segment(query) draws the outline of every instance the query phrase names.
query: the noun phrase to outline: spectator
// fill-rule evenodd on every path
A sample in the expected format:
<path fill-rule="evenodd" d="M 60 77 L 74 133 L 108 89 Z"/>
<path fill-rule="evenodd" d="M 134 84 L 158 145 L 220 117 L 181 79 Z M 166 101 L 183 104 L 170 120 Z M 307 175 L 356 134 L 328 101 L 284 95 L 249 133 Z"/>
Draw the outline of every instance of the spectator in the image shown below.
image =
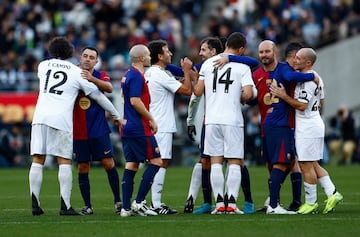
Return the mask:
<path fill-rule="evenodd" d="M 27 154 L 25 143 L 25 139 L 22 133 L 22 123 L 13 123 L 7 128 L 3 128 L 0 132 L 0 167 L 7 167 L 18 166 L 22 164 L 25 160 L 23 154 Z"/>

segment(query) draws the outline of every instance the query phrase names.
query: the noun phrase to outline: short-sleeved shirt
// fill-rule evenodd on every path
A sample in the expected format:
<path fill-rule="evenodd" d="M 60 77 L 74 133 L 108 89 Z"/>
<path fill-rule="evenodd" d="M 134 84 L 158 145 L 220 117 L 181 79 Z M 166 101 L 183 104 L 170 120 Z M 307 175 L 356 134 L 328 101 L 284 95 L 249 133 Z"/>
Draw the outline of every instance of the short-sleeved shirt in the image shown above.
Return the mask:
<path fill-rule="evenodd" d="M 145 73 L 145 77 L 148 83 L 149 88 L 151 97 L 150 111 L 158 125 L 158 132 L 165 132 L 174 133 L 177 131 L 176 127 L 176 123 L 174 109 L 174 96 L 176 92 L 181 86 L 182 84 L 178 81 L 175 78 L 171 73 L 156 65 L 152 65 Z"/>
<path fill-rule="evenodd" d="M 132 66 L 125 74 L 122 78 L 121 83 L 122 94 L 124 103 L 124 115 L 123 119 L 124 121 L 121 127 L 121 136 L 131 138 L 136 137 L 153 136 L 150 125 L 149 120 L 137 112 L 137 111 L 131 104 L 130 99 L 133 97 L 139 97 L 148 111 L 150 107 L 150 95 L 148 85 L 143 75 L 139 70 Z"/>
<path fill-rule="evenodd" d="M 241 97 L 242 87 L 249 85 L 255 86 L 252 77 L 250 68 L 245 64 L 230 62 L 220 69 L 216 69 L 213 65 L 215 60 L 219 59 L 222 56 L 216 55 L 206 60 L 201 67 L 199 74 L 199 80 L 204 80 L 205 88 L 205 124 L 216 124 L 229 125 L 243 127 L 244 125 L 241 102 Z"/>
<path fill-rule="evenodd" d="M 320 100 L 325 98 L 324 84 L 321 78 L 319 76 L 319 84 L 312 82 L 297 83 L 295 90 L 294 98 L 304 103 L 308 104 L 307 108 L 304 111 L 296 110 L 295 117 L 295 125 L 296 123 L 295 132 L 295 138 L 317 138 L 325 136 L 325 126 L 319 111 L 321 107 Z"/>
<path fill-rule="evenodd" d="M 51 59 L 49 60 L 45 60 L 40 63 L 38 67 L 38 77 L 40 81 L 39 86 L 39 94 L 33 118 L 32 124 L 44 124 L 60 130 L 72 132 L 73 130 L 73 110 L 75 101 L 80 89 L 87 95 L 98 89 L 94 84 L 86 80 L 81 77 L 81 69 L 67 60 Z"/>

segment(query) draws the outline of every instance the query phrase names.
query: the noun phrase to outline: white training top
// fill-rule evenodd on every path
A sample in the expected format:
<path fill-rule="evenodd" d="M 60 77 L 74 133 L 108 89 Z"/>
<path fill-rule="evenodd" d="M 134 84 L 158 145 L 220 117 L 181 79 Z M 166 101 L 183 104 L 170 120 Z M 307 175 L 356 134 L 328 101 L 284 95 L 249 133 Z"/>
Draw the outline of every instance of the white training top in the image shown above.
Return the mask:
<path fill-rule="evenodd" d="M 81 69 L 67 60 L 51 59 L 49 60 L 45 60 L 40 63 L 38 67 L 39 89 L 39 94 L 33 118 L 32 124 L 44 124 L 60 130 L 72 132 L 73 130 L 73 109 L 79 90 L 81 90 L 87 95 L 96 90 L 98 90 L 96 85 L 82 78 L 80 74 Z"/>
<path fill-rule="evenodd" d="M 319 76 L 319 85 L 312 81 L 301 83 L 297 83 L 295 90 L 294 98 L 300 101 L 300 102 L 307 103 L 307 107 L 304 111 L 296 110 L 295 119 L 295 138 L 315 138 L 324 137 L 325 133 L 325 126 L 319 111 L 321 107 L 320 100 L 325 98 L 325 96 L 323 80 Z M 311 70 L 310 72 L 317 73 Z"/>
<path fill-rule="evenodd" d="M 154 65 L 147 69 L 144 75 L 148 83 L 150 94 L 150 112 L 153 116 L 158 125 L 158 132 L 167 132 L 174 133 L 177 131 L 176 126 L 174 106 L 174 96 L 176 91 L 180 88 L 182 84 L 178 81 L 175 78 L 171 73 L 156 65 Z"/>
<path fill-rule="evenodd" d="M 217 55 L 210 58 L 205 61 L 202 66 L 199 73 L 199 80 L 204 80 L 205 88 L 205 124 L 220 124 L 244 127 L 244 121 L 242 112 L 241 99 L 242 87 L 249 85 L 255 86 L 252 77 L 251 71 L 249 66 L 239 63 L 230 62 L 220 69 L 215 69 L 213 65 L 215 60 L 222 56 Z"/>

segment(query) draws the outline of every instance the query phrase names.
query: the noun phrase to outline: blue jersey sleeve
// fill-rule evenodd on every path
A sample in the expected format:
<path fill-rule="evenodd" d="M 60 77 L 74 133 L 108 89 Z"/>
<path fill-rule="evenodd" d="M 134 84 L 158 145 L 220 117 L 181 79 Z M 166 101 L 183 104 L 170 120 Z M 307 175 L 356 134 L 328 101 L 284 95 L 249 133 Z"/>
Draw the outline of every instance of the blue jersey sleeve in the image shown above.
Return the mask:
<path fill-rule="evenodd" d="M 183 77 L 184 75 L 182 68 L 178 66 L 172 64 L 168 64 L 165 69 L 169 71 L 176 77 Z"/>
<path fill-rule="evenodd" d="M 181 67 L 171 64 L 168 64 L 165 69 L 169 71 L 176 77 L 184 77 L 184 73 Z M 199 72 L 202 65 L 202 62 L 194 65 L 193 64 L 193 68 L 196 68 L 197 72 L 198 70 Z"/>
<path fill-rule="evenodd" d="M 286 80 L 290 82 L 303 82 L 310 81 L 314 80 L 315 76 L 313 73 L 303 73 L 294 71 L 289 65 L 288 65 L 283 68 L 283 73 L 285 80 Z"/>
<path fill-rule="evenodd" d="M 246 64 L 247 65 L 251 68 L 257 67 L 259 64 L 258 60 L 254 58 L 246 56 L 239 56 L 233 55 L 229 55 L 228 57 L 230 62 L 234 62 Z"/>

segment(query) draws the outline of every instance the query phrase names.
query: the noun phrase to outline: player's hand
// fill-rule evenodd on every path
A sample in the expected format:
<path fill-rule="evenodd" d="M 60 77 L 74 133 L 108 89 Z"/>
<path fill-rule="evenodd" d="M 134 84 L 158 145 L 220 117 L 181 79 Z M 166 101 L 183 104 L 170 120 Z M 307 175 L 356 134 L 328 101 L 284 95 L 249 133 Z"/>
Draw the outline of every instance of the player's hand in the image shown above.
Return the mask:
<path fill-rule="evenodd" d="M 287 95 L 286 91 L 284 87 L 280 82 L 280 87 L 277 86 L 272 84 L 270 87 L 271 94 L 282 99 L 287 96 Z"/>
<path fill-rule="evenodd" d="M 190 71 L 192 68 L 192 64 L 193 64 L 191 60 L 188 58 L 186 57 L 182 59 L 181 60 L 180 64 L 184 72 L 190 72 Z"/>
<path fill-rule="evenodd" d="M 198 71 L 194 66 L 192 71 L 191 69 L 190 77 L 193 83 L 196 84 L 198 80 L 199 76 L 199 72 Z"/>
<path fill-rule="evenodd" d="M 194 142 L 195 140 L 194 136 L 196 136 L 197 132 L 196 134 L 196 129 L 194 125 L 190 125 L 189 127 L 188 125 L 188 136 L 190 140 Z"/>
<path fill-rule="evenodd" d="M 314 82 L 317 84 L 315 85 L 319 85 L 320 80 L 319 79 L 319 75 L 316 73 L 314 73 L 315 77 L 314 78 Z"/>
<path fill-rule="evenodd" d="M 91 73 L 87 70 L 82 70 L 81 75 L 83 78 L 89 81 L 90 81 L 91 77 L 92 77 Z"/>
<path fill-rule="evenodd" d="M 220 54 L 221 57 L 219 59 L 215 60 L 213 65 L 215 68 L 219 68 L 220 69 L 226 64 L 229 62 L 229 59 L 227 54 L 222 54 L 224 53 Z"/>
<path fill-rule="evenodd" d="M 158 130 L 158 125 L 157 124 L 154 120 L 150 120 L 149 122 L 151 130 L 153 133 L 154 134 L 156 134 Z"/>

